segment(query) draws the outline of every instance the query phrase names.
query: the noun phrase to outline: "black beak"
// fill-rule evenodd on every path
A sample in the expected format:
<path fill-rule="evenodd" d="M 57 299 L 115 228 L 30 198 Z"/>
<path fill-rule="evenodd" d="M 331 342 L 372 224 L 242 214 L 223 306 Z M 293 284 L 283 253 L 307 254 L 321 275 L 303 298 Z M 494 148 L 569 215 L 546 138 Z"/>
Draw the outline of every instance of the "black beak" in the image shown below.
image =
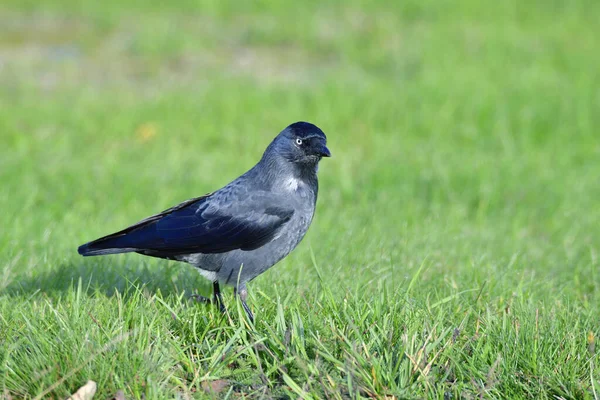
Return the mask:
<path fill-rule="evenodd" d="M 331 154 L 329 149 L 324 145 L 322 145 L 319 150 L 319 155 L 322 157 L 331 157 Z"/>

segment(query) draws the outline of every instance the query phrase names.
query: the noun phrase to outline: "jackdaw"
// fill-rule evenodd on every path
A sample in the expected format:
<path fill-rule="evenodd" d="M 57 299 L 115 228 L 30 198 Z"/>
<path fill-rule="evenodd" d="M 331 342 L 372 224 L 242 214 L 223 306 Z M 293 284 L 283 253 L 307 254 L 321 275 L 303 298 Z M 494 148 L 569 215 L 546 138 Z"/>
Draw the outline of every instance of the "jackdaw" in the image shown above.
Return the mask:
<path fill-rule="evenodd" d="M 246 284 L 285 257 L 299 244 L 311 224 L 315 210 L 318 190 L 317 170 L 320 160 L 331 155 L 326 145 L 326 135 L 316 126 L 306 122 L 297 122 L 285 128 L 270 144 L 257 164 L 241 176 L 217 191 L 184 202 L 160 213 L 149 217 L 123 230 L 87 243 L 78 248 L 79 255 L 90 256 L 134 252 L 149 256 L 185 262 L 195 266 L 203 276 L 213 282 L 213 302 L 225 312 L 219 284 L 231 285 L 239 296 L 243 307 L 252 322 L 254 316 L 246 303 L 247 295 Z M 199 301 L 212 302 L 206 297 L 196 296 Z"/>

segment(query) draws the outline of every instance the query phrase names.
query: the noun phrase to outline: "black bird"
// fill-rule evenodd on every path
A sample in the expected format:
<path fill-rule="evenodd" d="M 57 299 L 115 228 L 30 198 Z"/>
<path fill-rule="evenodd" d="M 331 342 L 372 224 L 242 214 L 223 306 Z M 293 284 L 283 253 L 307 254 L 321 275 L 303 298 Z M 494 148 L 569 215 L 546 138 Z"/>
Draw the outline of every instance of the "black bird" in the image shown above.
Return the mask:
<path fill-rule="evenodd" d="M 123 230 L 82 245 L 78 249 L 79 255 L 90 256 L 134 252 L 144 255 L 186 262 L 198 268 L 202 275 L 213 282 L 213 302 L 225 311 L 220 291 L 219 284 L 231 285 L 240 298 L 244 309 L 252 322 L 254 316 L 246 303 L 247 295 L 246 284 L 285 257 L 299 244 L 312 222 L 318 193 L 317 165 L 323 157 L 330 157 L 330 152 L 326 146 L 326 135 L 316 126 L 306 122 L 297 122 L 288 126 L 270 143 L 259 162 L 250 170 L 221 189 L 206 195 L 188 200 L 165 211 L 147 218 Z M 200 301 L 211 301 L 200 296 L 196 296 Z"/>

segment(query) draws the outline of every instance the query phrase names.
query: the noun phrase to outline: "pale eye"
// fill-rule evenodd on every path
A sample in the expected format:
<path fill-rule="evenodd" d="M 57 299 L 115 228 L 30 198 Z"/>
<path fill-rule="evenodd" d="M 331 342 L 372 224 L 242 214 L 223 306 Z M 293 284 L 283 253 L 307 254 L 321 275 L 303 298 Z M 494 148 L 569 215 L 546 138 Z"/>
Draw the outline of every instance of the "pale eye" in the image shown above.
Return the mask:
<path fill-rule="evenodd" d="M 298 145 L 302 145 L 303 142 L 302 139 L 298 138 L 296 140 L 296 144 Z"/>

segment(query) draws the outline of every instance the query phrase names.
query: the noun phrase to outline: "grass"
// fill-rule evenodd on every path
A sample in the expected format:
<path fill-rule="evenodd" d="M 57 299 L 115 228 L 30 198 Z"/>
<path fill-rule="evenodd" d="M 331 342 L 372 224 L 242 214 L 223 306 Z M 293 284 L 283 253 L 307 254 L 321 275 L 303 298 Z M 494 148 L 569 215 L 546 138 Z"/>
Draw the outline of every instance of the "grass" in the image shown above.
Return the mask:
<path fill-rule="evenodd" d="M 594 346 L 600 331 L 600 207 L 599 77 L 598 1 L 421 2 L 303 2 L 291 7 L 265 0 L 254 7 L 238 2 L 83 2 L 7 0 L 0 8 L 0 394 L 6 398 L 65 398 L 91 378 L 99 384 L 97 398 L 109 398 L 122 389 L 127 398 L 342 398 L 394 396 L 398 398 L 599 398 L 600 370 Z M 285 126 L 300 119 L 315 122 L 327 133 L 333 157 L 322 162 L 317 215 L 306 239 L 289 257 L 250 284 L 250 304 L 258 319 L 251 327 L 228 290 L 229 315 L 186 301 L 190 293 L 210 294 L 210 285 L 188 266 L 131 255 L 84 259 L 76 254 L 78 244 L 116 230 L 178 202 L 219 188 L 254 164 L 269 141 Z"/>

